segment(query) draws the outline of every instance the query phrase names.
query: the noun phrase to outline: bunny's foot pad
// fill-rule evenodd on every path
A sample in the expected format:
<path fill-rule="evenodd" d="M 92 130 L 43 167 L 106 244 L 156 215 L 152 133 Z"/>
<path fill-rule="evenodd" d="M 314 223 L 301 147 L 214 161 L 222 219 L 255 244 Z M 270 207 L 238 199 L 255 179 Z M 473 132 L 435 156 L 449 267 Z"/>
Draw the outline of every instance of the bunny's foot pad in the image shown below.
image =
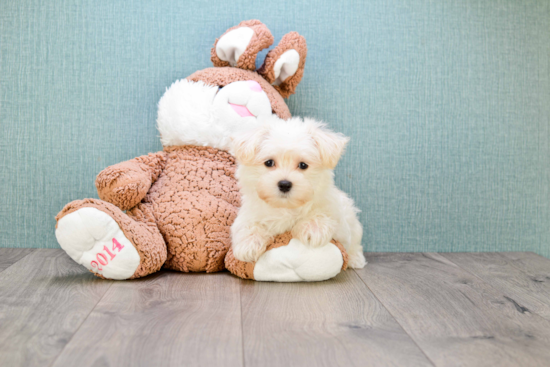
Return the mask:
<path fill-rule="evenodd" d="M 322 247 L 312 248 L 305 245 L 300 241 L 292 238 L 292 234 L 288 233 L 277 236 L 257 262 L 253 263 L 243 262 L 236 259 L 230 249 L 225 259 L 226 268 L 235 275 L 244 279 L 250 279 L 260 281 L 289 282 L 304 282 L 321 281 L 333 278 L 343 270 L 347 269 L 348 256 L 342 245 L 334 240 Z"/>
<path fill-rule="evenodd" d="M 82 265 L 95 274 L 108 279 L 122 280 L 131 278 L 136 272 L 140 264 L 140 256 L 133 244 L 125 235 L 115 220 L 105 212 L 92 207 L 83 207 L 59 219 L 56 231 L 56 236 L 60 245 L 73 260 Z"/>

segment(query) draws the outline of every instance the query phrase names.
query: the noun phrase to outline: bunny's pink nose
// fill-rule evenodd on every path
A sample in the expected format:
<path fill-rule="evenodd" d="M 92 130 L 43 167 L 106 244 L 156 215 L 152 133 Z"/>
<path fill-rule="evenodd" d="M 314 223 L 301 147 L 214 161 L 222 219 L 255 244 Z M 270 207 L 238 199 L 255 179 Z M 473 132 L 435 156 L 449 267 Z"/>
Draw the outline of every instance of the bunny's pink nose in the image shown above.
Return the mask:
<path fill-rule="evenodd" d="M 249 88 L 253 91 L 257 92 L 261 92 L 262 90 L 262 89 L 259 83 L 255 81 L 249 80 L 251 81 L 247 81 Z"/>

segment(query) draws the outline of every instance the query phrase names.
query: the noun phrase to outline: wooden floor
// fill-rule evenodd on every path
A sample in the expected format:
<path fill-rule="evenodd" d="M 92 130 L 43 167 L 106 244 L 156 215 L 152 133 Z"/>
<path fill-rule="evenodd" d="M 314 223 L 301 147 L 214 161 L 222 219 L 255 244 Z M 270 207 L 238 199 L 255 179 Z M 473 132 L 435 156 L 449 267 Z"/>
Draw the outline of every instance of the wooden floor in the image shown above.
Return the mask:
<path fill-rule="evenodd" d="M 243 281 L 227 273 L 207 274 L 186 274 L 164 271 L 141 280 L 127 281 L 108 281 L 97 278 L 73 262 L 60 250 L 0 249 L 0 366 L 454 366 L 550 366 L 550 260 L 532 253 L 461 253 L 447 254 L 425 253 L 367 253 L 368 266 L 360 271 L 349 270 L 327 282 L 286 284 Z"/>

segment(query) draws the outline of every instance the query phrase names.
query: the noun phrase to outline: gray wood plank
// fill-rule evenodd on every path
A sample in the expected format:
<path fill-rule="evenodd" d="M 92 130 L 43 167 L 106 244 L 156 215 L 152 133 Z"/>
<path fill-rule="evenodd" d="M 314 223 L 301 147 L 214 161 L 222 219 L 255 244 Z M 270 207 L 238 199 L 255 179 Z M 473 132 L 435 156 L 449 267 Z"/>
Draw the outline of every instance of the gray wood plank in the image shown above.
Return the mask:
<path fill-rule="evenodd" d="M 500 253 L 447 253 L 441 255 L 490 284 L 500 292 L 520 303 L 530 311 L 550 320 L 550 271 L 545 274 L 537 273 L 542 276 L 530 275 L 514 266 L 508 258 Z M 530 263 L 527 259 L 526 264 Z"/>
<path fill-rule="evenodd" d="M 369 262 L 366 268 L 357 272 L 379 299 L 432 361 L 438 366 L 454 366 L 458 365 L 477 366 L 548 366 L 550 362 L 550 322 L 539 316 L 530 312 L 520 303 L 514 299 L 504 295 L 488 284 L 438 254 L 412 254 L 398 253 L 376 254 L 370 253 L 366 255 Z"/>
<path fill-rule="evenodd" d="M 66 347 L 53 366 L 216 366 L 242 366 L 242 346 L 239 284 L 240 280 L 226 273 L 208 274 L 184 274 L 176 272 L 163 271 L 143 279 L 118 282 L 110 289 Z"/>
<path fill-rule="evenodd" d="M 503 252 L 500 254 L 510 260 L 510 264 L 528 274 L 534 282 L 542 283 L 539 285 L 544 288 L 546 292 L 550 292 L 550 260 L 535 253 L 531 252 Z"/>
<path fill-rule="evenodd" d="M 1 272 L 9 267 L 26 256 L 34 251 L 34 249 L 22 248 L 0 248 L 0 272 Z"/>
<path fill-rule="evenodd" d="M 62 250 L 52 249 L 37 249 L 0 273 L 0 366 L 48 366 L 60 352 L 109 287 L 111 282 L 99 279 L 69 258 Z"/>
<path fill-rule="evenodd" d="M 354 271 L 349 270 L 326 282 L 285 284 L 244 281 L 241 290 L 245 362 L 247 366 L 427 366 L 432 364 L 359 278 Z"/>

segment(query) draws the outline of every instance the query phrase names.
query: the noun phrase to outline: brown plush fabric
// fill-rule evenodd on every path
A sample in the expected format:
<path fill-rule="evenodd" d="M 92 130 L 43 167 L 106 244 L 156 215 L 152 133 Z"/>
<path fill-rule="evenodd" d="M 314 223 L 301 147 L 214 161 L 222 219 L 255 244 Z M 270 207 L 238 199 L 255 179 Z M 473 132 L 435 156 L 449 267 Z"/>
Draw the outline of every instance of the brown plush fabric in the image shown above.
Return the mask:
<path fill-rule="evenodd" d="M 117 223 L 123 232 L 126 238 L 134 245 L 140 256 L 140 264 L 133 275 L 130 279 L 139 278 L 160 270 L 166 259 L 167 255 L 165 243 L 157 227 L 153 213 L 150 205 L 141 203 L 131 210 L 126 214 L 121 211 L 121 209 L 112 204 L 96 199 L 86 199 L 74 201 L 66 205 L 60 213 L 55 217 L 57 222 L 66 215 L 85 207 L 89 207 L 97 209 L 111 216 Z M 99 277 L 103 276 L 93 273 Z"/>
<path fill-rule="evenodd" d="M 254 272 L 255 262 L 245 262 L 238 260 L 234 257 L 232 247 L 228 252 L 225 258 L 225 266 L 227 270 L 228 270 L 233 274 L 243 279 L 254 280 Z"/>
<path fill-rule="evenodd" d="M 198 71 L 186 78 L 186 79 L 197 82 L 201 81 L 209 85 L 222 87 L 234 82 L 239 81 L 253 80 L 259 83 L 263 90 L 267 95 L 271 104 L 273 112 L 279 117 L 283 119 L 288 119 L 292 116 L 280 93 L 269 83 L 256 72 L 229 67 L 220 67 L 218 68 L 209 68 Z"/>
<path fill-rule="evenodd" d="M 230 249 L 225 258 L 225 267 L 233 274 L 244 279 L 254 280 L 254 272 L 255 262 L 245 262 L 238 260 L 234 257 L 232 249 Z M 288 244 L 292 238 L 291 232 L 286 232 L 273 238 L 266 248 L 267 251 L 280 247 L 288 245 Z M 331 242 L 337 246 L 342 253 L 343 261 L 342 270 L 346 270 L 348 262 L 348 255 L 341 243 L 333 239 Z"/>
<path fill-rule="evenodd" d="M 144 276 L 159 270 L 161 266 L 185 272 L 216 272 L 224 269 L 224 258 L 230 246 L 230 227 L 234 220 L 240 203 L 240 196 L 234 175 L 235 169 L 235 160 L 229 153 L 209 147 L 182 146 L 166 148 L 161 152 L 141 157 L 109 167 L 101 173 L 98 178 L 101 195 L 125 206 L 139 194 L 138 190 L 117 189 L 131 187 L 134 183 L 148 191 L 141 202 L 124 214 L 119 207 L 101 200 L 87 199 L 70 203 L 57 215 L 56 220 L 83 207 L 93 207 L 110 215 L 119 225 L 126 236 L 134 245 L 140 254 L 141 264 L 132 278 Z"/>
<path fill-rule="evenodd" d="M 247 20 L 249 21 L 244 21 L 226 31 L 222 36 L 235 29 L 243 27 L 250 27 L 254 32 L 252 38 L 244 53 L 240 56 L 236 66 L 238 68 L 246 70 L 256 70 L 255 62 L 258 52 L 272 45 L 274 40 L 273 36 L 267 27 L 258 20 Z M 217 38 L 211 51 L 211 60 L 215 67 L 225 67 L 230 66 L 229 62 L 219 59 L 216 52 L 216 46 L 219 40 Z"/>
<path fill-rule="evenodd" d="M 223 260 L 230 246 L 230 227 L 236 217 L 237 209 L 240 205 L 240 198 L 235 177 L 235 160 L 229 153 L 209 147 L 182 146 L 165 148 L 166 159 L 164 169 L 143 201 L 151 205 L 156 218 L 157 225 L 167 244 L 168 256 L 164 267 L 186 272 L 215 272 L 224 269 Z"/>
<path fill-rule="evenodd" d="M 158 153 L 153 153 L 108 167 L 98 174 L 96 181 L 96 186 L 98 194 L 101 199 L 117 206 L 124 211 L 132 208 L 139 204 L 146 195 L 150 187 L 157 179 L 164 166 L 165 160 L 165 155 L 162 151 Z"/>
<path fill-rule="evenodd" d="M 273 50 L 269 51 L 263 64 L 257 72 L 261 75 L 271 84 L 276 80 L 274 71 L 274 67 L 276 62 L 284 52 L 293 49 L 297 51 L 300 57 L 299 66 L 295 74 L 287 79 L 278 86 L 273 87 L 281 94 L 283 98 L 287 98 L 294 93 L 303 76 L 307 52 L 307 45 L 304 37 L 295 32 L 290 32 L 284 36 L 278 45 Z"/>

